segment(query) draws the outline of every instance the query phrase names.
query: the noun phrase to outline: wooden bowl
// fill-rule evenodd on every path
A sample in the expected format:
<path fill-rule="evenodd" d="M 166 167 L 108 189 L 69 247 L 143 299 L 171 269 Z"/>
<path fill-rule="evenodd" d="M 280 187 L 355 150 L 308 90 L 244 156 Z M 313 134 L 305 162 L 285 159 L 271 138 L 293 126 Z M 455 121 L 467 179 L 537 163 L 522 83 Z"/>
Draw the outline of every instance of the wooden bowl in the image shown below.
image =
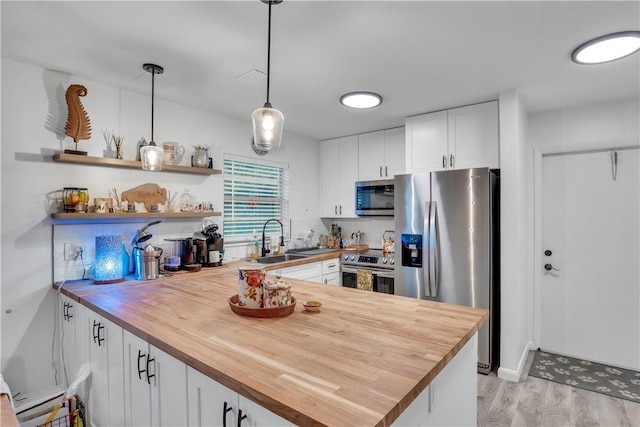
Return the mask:
<path fill-rule="evenodd" d="M 229 305 L 232 311 L 237 314 L 249 317 L 264 318 L 271 318 L 288 316 L 293 313 L 295 309 L 296 301 L 292 295 L 291 299 L 292 303 L 285 307 L 261 308 L 254 308 L 238 305 L 238 296 L 237 294 L 229 298 Z"/>

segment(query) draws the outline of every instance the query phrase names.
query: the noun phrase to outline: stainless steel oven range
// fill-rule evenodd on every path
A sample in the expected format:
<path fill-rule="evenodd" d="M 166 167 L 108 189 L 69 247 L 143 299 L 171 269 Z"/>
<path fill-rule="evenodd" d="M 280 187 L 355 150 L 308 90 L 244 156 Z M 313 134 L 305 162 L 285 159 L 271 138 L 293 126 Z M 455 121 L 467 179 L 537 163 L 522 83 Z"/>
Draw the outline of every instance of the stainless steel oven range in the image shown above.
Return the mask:
<path fill-rule="evenodd" d="M 373 289 L 374 292 L 378 292 L 394 294 L 394 275 L 395 261 L 392 254 L 382 255 L 382 250 L 371 250 L 367 252 L 359 254 L 344 254 L 341 258 L 341 264 L 342 286 L 354 288 L 357 288 L 357 280 L 358 270 L 362 270 L 360 274 L 366 274 L 371 273 Z"/>

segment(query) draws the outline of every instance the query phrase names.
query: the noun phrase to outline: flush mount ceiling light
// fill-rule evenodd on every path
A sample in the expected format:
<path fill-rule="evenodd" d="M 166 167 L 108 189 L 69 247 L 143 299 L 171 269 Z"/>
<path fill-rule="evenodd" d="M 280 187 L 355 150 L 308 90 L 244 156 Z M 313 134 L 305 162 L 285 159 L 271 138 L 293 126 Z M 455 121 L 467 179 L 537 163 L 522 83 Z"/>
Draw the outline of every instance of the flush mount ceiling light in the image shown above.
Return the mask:
<path fill-rule="evenodd" d="M 626 31 L 606 35 L 593 39 L 577 47 L 572 53 L 571 57 L 574 62 L 580 64 L 597 64 L 609 62 L 626 57 L 640 50 L 640 31 Z"/>
<path fill-rule="evenodd" d="M 142 66 L 144 70 L 151 73 L 152 77 L 151 109 L 151 140 L 149 144 L 140 148 L 140 155 L 143 170 L 160 171 L 162 167 L 164 150 L 155 144 L 154 139 L 154 86 L 155 74 L 162 74 L 164 71 L 163 67 L 153 64 L 147 63 Z"/>
<path fill-rule="evenodd" d="M 268 20 L 268 37 L 267 60 L 267 93 L 266 102 L 263 107 L 255 110 L 252 114 L 253 136 L 252 146 L 254 150 L 263 151 L 267 152 L 274 148 L 279 148 L 281 144 L 284 117 L 283 113 L 278 110 L 273 108 L 269 101 L 270 77 L 270 53 L 271 31 L 271 6 L 280 4 L 283 0 L 261 0 L 263 3 L 268 4 L 269 9 Z"/>
<path fill-rule="evenodd" d="M 368 92 L 352 92 L 344 95 L 340 98 L 340 103 L 345 106 L 352 108 L 361 109 L 366 109 L 373 108 L 379 106 L 382 102 L 382 97 L 376 93 Z"/>

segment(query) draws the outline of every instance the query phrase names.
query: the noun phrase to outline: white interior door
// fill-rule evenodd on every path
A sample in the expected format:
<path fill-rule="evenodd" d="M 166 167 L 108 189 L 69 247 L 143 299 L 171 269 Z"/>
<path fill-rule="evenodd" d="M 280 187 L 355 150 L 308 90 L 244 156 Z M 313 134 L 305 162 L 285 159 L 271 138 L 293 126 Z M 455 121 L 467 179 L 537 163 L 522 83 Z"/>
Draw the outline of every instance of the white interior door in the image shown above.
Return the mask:
<path fill-rule="evenodd" d="M 595 152 L 545 156 L 542 161 L 542 251 L 542 266 L 549 265 L 555 269 L 544 270 L 541 285 L 541 345 L 543 350 L 633 369 L 640 369 L 640 262 L 639 241 L 640 149 L 618 150 L 617 177 L 613 180 L 612 152 Z"/>

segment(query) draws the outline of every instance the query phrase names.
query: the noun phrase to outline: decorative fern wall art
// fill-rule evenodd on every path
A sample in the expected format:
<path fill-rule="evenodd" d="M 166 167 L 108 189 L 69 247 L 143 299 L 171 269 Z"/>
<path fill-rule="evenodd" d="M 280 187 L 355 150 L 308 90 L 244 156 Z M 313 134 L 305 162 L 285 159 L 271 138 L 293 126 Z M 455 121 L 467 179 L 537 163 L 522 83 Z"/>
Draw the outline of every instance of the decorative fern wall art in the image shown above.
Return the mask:
<path fill-rule="evenodd" d="M 76 145 L 76 150 L 65 150 L 65 153 L 87 155 L 87 152 L 77 150 L 77 141 L 91 139 L 91 126 L 89 117 L 82 104 L 79 98 L 87 95 L 87 88 L 78 84 L 73 84 L 68 87 L 65 95 L 68 108 L 68 115 L 65 127 L 66 134 L 72 138 Z"/>

